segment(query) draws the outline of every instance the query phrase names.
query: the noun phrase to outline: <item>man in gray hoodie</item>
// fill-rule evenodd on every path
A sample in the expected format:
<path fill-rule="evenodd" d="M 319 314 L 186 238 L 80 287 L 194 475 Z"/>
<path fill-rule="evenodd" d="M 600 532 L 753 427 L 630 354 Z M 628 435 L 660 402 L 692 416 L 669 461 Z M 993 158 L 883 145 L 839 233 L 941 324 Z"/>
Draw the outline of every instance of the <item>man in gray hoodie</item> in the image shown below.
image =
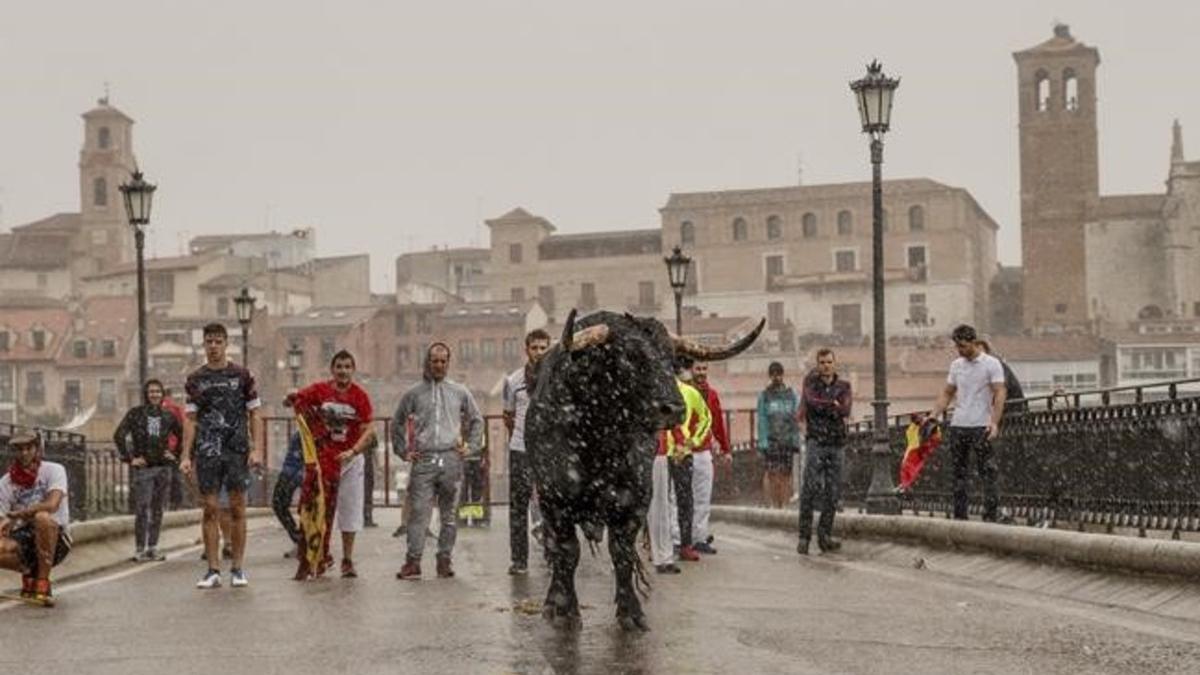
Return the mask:
<path fill-rule="evenodd" d="M 450 359 L 450 348 L 439 342 L 431 345 L 426 354 L 423 381 L 409 390 L 402 396 L 393 417 L 392 436 L 394 452 L 412 465 L 410 488 L 413 512 L 408 520 L 406 561 L 396 576 L 400 579 L 419 579 L 421 575 L 420 563 L 425 541 L 426 530 L 432 515 L 431 498 L 436 496 L 440 513 L 441 527 L 438 539 L 437 574 L 439 578 L 454 577 L 451 558 L 456 535 L 457 507 L 463 476 L 463 457 L 469 454 L 479 454 L 482 445 L 483 417 L 467 387 L 446 378 Z M 411 416 L 414 424 L 411 444 L 404 424 Z"/>

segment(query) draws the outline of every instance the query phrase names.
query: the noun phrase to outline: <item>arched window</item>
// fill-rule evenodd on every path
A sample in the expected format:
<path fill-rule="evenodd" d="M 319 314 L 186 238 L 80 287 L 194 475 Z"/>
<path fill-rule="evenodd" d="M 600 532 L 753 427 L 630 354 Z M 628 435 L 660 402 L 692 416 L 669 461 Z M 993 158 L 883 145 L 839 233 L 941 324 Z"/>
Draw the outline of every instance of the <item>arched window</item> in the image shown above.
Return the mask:
<path fill-rule="evenodd" d="M 841 210 L 837 216 L 837 232 L 839 236 L 849 236 L 853 234 L 853 223 L 852 214 L 847 210 Z"/>
<path fill-rule="evenodd" d="M 746 221 L 743 218 L 739 217 L 733 221 L 732 225 L 733 241 L 745 241 L 748 236 L 748 230 Z"/>
<path fill-rule="evenodd" d="M 1078 83 L 1076 75 L 1072 69 L 1068 68 L 1063 71 L 1063 81 L 1064 85 L 1063 92 L 1063 101 L 1064 109 L 1072 112 L 1077 110 L 1079 106 L 1078 95 Z"/>
<path fill-rule="evenodd" d="M 101 149 L 106 149 L 110 147 L 111 143 L 111 133 L 109 127 L 100 127 L 98 134 L 98 147 Z"/>
<path fill-rule="evenodd" d="M 695 241 L 695 227 L 691 221 L 682 221 L 680 228 L 680 240 L 682 245 L 694 245 Z"/>
<path fill-rule="evenodd" d="M 919 205 L 915 205 L 910 207 L 908 214 L 910 231 L 914 232 L 923 231 L 924 229 L 924 213 L 923 208 Z"/>
<path fill-rule="evenodd" d="M 107 206 L 107 185 L 104 177 L 96 177 L 93 182 L 93 202 L 95 206 Z"/>
<path fill-rule="evenodd" d="M 1044 71 L 1039 70 L 1035 76 L 1035 100 L 1036 110 L 1040 112 L 1048 110 L 1048 105 L 1050 98 L 1050 84 L 1048 74 Z"/>
<path fill-rule="evenodd" d="M 818 232 L 817 216 L 813 213 L 809 212 L 804 214 L 802 218 L 802 233 L 804 238 L 812 238 L 817 236 Z"/>
<path fill-rule="evenodd" d="M 776 215 L 772 215 L 767 218 L 766 224 L 767 228 L 767 239 L 778 239 L 782 237 L 783 232 L 782 221 L 780 217 Z"/>

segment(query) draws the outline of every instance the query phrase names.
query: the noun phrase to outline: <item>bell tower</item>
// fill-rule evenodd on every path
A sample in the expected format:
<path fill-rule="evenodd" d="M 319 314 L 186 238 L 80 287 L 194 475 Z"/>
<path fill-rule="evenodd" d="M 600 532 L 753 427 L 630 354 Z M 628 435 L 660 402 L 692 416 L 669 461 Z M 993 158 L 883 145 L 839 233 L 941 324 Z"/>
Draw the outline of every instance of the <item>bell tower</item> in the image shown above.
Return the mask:
<path fill-rule="evenodd" d="M 128 181 L 135 164 L 132 140 L 132 128 L 134 120 L 110 104 L 107 94 L 97 102 L 97 106 L 82 115 L 84 122 L 84 139 L 79 161 L 81 230 L 83 252 L 94 261 L 94 272 L 114 263 L 132 261 L 135 256 L 133 237 L 118 186 Z"/>
<path fill-rule="evenodd" d="M 1100 62 L 1099 51 L 1073 39 L 1067 25 L 1058 24 L 1051 39 L 1014 55 L 1018 73 L 1021 225 L 1025 328 L 1086 326 L 1088 322 L 1084 226 L 1098 204 L 1098 145 L 1095 73 Z"/>

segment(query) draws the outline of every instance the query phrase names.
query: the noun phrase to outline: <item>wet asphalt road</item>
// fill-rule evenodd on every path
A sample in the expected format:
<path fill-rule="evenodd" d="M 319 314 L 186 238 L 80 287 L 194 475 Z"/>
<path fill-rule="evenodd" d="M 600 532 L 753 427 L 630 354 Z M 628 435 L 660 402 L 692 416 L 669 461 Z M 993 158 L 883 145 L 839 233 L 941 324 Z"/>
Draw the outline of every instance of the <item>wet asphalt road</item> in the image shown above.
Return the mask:
<path fill-rule="evenodd" d="M 191 549 L 166 562 L 64 585 L 58 609 L 44 610 L 0 602 L 0 672 L 161 674 L 376 673 L 676 673 L 1139 673 L 1200 672 L 1200 624 L 1030 594 L 884 563 L 860 555 L 866 546 L 852 541 L 840 555 L 798 560 L 791 537 L 780 533 L 717 525 L 719 555 L 686 565 L 682 576 L 652 576 L 653 592 L 645 605 L 653 630 L 640 636 L 621 633 L 613 617 L 611 575 L 606 552 L 585 554 L 579 577 L 584 624 L 578 632 L 558 630 L 518 607 L 524 600 L 540 605 L 547 579 L 544 566 L 536 560 L 528 577 L 507 577 L 507 529 L 501 512 L 490 529 L 460 530 L 455 580 L 433 579 L 433 548 L 428 549 L 423 582 L 394 580 L 402 555 L 401 543 L 389 535 L 398 513 L 376 511 L 382 525 L 363 534 L 357 555 L 361 578 L 292 582 L 281 530 L 253 535 L 249 549 L 250 589 L 201 591 L 192 587 L 203 566 Z"/>

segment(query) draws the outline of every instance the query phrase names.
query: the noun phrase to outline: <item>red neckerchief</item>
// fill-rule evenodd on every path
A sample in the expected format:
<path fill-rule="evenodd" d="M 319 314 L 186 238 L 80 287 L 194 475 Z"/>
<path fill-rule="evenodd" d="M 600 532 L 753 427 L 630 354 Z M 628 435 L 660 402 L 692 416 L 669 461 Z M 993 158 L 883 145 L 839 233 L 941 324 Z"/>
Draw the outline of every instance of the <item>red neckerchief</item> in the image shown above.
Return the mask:
<path fill-rule="evenodd" d="M 8 474 L 13 484 L 25 489 L 32 488 L 36 482 L 38 474 L 40 468 L 41 458 L 37 457 L 30 468 L 22 467 L 18 459 L 14 458 L 10 466 Z"/>

